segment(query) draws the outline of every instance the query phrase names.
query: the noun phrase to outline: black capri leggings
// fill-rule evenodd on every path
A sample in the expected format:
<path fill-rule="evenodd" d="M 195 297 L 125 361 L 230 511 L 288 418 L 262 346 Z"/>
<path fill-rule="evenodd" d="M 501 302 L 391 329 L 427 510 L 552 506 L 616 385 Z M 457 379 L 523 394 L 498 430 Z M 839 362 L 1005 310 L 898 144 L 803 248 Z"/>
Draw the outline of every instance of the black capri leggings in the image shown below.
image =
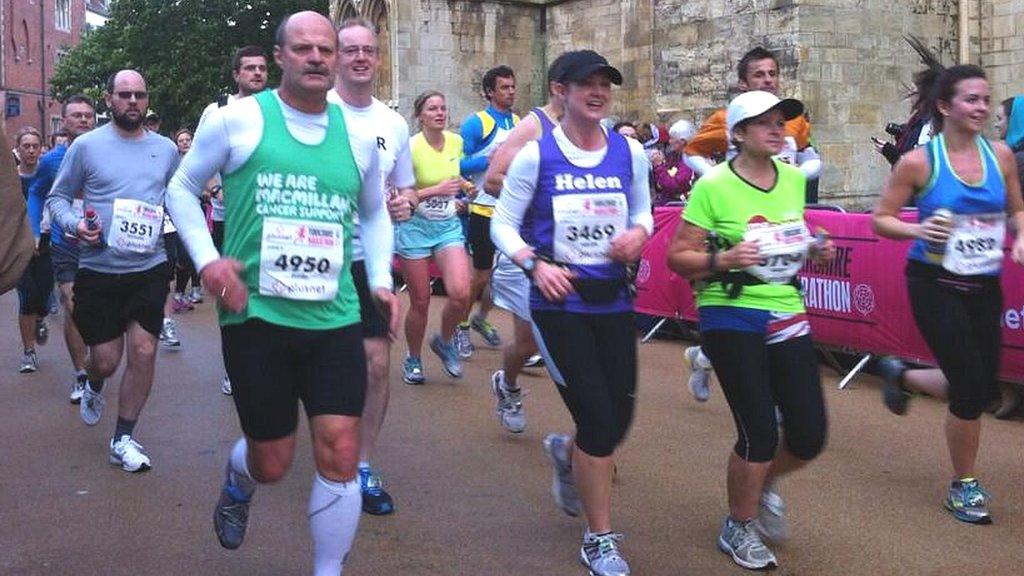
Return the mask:
<path fill-rule="evenodd" d="M 914 318 L 920 332 L 935 357 L 948 383 L 949 412 L 960 419 L 973 420 L 980 416 L 991 401 L 998 397 L 998 370 L 1000 359 L 1001 334 L 999 320 L 1003 305 L 1003 297 L 998 277 L 970 277 L 970 280 L 919 276 L 908 274 L 907 283 Z"/>
<path fill-rule="evenodd" d="M 792 455 L 803 460 L 810 460 L 820 454 L 825 445 L 827 433 L 827 419 L 818 366 L 811 337 L 807 335 L 768 345 L 761 333 L 730 330 L 714 330 L 703 333 L 703 350 L 711 361 L 733 415 L 738 434 L 734 449 L 737 455 L 747 462 L 769 462 L 775 457 L 779 436 L 775 407 L 781 412 L 785 446 Z"/>
<path fill-rule="evenodd" d="M 625 437 L 633 418 L 637 375 L 637 345 L 632 313 L 590 314 L 540 310 L 532 312 L 533 320 L 542 338 L 542 344 L 553 364 L 564 380 L 564 385 L 556 385 L 576 425 L 576 445 L 585 453 L 594 457 L 609 457 Z"/>

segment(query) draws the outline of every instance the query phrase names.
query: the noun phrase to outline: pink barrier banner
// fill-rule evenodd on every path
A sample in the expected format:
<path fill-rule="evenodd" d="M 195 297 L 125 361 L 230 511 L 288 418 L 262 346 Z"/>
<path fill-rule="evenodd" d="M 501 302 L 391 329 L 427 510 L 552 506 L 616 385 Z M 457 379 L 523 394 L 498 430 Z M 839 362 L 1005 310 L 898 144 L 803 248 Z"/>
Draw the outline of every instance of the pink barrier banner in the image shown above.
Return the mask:
<path fill-rule="evenodd" d="M 806 218 L 811 229 L 820 226 L 829 231 L 837 248 L 835 261 L 823 266 L 806 265 L 800 274 L 806 308 L 811 318 L 813 338 L 820 344 L 876 354 L 892 354 L 908 360 L 932 364 L 934 360 L 915 325 L 907 295 L 903 270 L 910 241 L 894 241 L 880 238 L 871 231 L 871 214 L 850 214 L 809 209 Z M 645 314 L 696 321 L 697 313 L 689 283 L 668 270 L 665 262 L 667 249 L 679 220 L 682 208 L 660 208 L 655 211 L 655 232 L 645 251 L 638 268 L 635 310 Z M 1012 263 L 1007 255 L 1002 276 L 1004 307 L 1001 317 L 1002 345 L 1001 377 L 1005 380 L 1024 383 L 1024 268 Z"/>

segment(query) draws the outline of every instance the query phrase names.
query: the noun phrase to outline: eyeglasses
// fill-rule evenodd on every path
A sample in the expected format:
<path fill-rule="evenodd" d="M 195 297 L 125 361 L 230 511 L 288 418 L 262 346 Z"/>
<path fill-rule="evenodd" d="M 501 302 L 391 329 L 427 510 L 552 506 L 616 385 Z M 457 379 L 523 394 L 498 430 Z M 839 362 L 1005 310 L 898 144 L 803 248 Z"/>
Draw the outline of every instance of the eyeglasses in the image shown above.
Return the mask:
<path fill-rule="evenodd" d="M 347 57 L 355 57 L 361 52 L 367 56 L 372 57 L 377 55 L 379 51 L 378 47 L 366 45 L 362 46 L 348 46 L 341 49 L 342 54 Z"/>
<path fill-rule="evenodd" d="M 148 98 L 148 92 L 144 91 L 119 91 L 115 93 L 118 98 L 125 100 L 130 100 L 133 96 L 137 100 L 142 100 Z"/>

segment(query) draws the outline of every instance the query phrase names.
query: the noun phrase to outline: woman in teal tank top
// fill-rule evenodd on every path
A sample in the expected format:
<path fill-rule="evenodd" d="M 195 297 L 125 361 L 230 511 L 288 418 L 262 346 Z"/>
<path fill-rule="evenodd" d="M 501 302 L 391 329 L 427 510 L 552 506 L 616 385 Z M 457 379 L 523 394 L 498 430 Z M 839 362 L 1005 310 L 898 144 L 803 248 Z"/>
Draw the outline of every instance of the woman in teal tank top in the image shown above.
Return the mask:
<path fill-rule="evenodd" d="M 977 480 L 975 466 L 979 443 L 981 414 L 997 396 L 1000 342 L 999 318 L 1003 307 L 999 277 L 1006 229 L 1024 230 L 1024 207 L 1013 154 L 1003 142 L 990 142 L 981 135 L 989 120 L 991 90 L 983 70 L 966 64 L 947 69 L 938 79 L 931 105 L 934 129 L 938 131 L 929 145 L 907 153 L 897 163 L 874 211 L 874 231 L 888 238 L 913 240 L 906 267 L 907 285 L 916 324 L 937 361 L 948 384 L 928 387 L 932 393 L 950 401 L 944 430 L 954 472 L 944 506 L 961 522 L 990 524 L 989 497 Z M 924 390 L 897 370 L 887 378 L 884 399 L 889 410 L 899 415 L 906 411 L 908 389 Z M 919 208 L 919 223 L 901 221 L 899 211 L 913 196 Z M 1024 234 L 1018 233 L 1011 250 L 1012 261 L 1024 265 Z"/>

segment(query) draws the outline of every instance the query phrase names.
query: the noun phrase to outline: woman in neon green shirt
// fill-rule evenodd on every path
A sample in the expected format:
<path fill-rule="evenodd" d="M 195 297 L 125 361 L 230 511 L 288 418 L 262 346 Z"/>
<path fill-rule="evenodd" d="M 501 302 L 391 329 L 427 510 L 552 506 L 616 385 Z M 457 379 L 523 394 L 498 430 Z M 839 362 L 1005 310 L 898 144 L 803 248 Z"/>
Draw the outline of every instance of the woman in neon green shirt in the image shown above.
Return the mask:
<path fill-rule="evenodd" d="M 782 501 L 775 488 L 775 480 L 817 456 L 826 444 L 826 413 L 810 329 L 795 276 L 815 243 L 804 222 L 805 177 L 800 170 L 773 158 L 785 145 L 785 122 L 803 113 L 803 105 L 797 100 L 782 100 L 767 92 L 751 91 L 734 98 L 727 110 L 728 133 L 739 152 L 733 160 L 716 166 L 696 183 L 668 254 L 668 265 L 680 275 L 697 281 L 697 298 L 705 352 L 711 360 L 734 417 L 739 437 L 728 462 L 729 513 L 718 539 L 718 547 L 746 569 L 762 569 L 778 564 L 774 555 L 761 538 L 776 542 L 788 536 Z M 835 251 L 827 242 L 817 248 L 815 258 L 828 261 Z M 775 406 L 781 411 L 785 435 L 780 443 Z"/>

